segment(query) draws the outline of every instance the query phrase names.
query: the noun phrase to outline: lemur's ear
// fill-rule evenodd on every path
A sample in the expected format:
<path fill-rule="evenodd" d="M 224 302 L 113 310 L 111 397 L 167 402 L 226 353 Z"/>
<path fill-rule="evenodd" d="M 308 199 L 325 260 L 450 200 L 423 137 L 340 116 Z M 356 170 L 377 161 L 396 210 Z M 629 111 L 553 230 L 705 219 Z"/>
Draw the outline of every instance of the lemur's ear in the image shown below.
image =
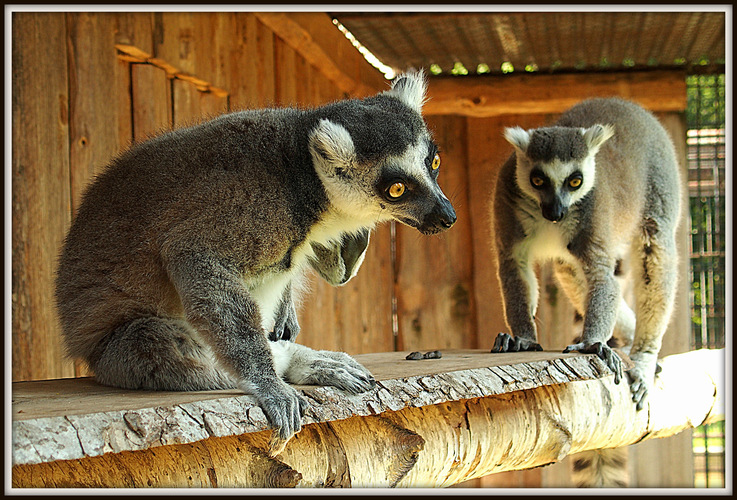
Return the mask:
<path fill-rule="evenodd" d="M 333 167 L 334 170 L 347 168 L 355 164 L 356 160 L 356 154 L 354 144 L 349 132 L 341 125 L 326 119 L 322 119 L 314 130 L 310 133 L 309 140 L 309 147 L 315 161 L 321 164 L 326 163 Z"/>
<path fill-rule="evenodd" d="M 426 98 L 427 82 L 424 73 L 421 71 L 403 74 L 398 76 L 393 81 L 391 90 L 387 91 L 386 94 L 395 96 L 408 106 L 420 113 Z"/>
<path fill-rule="evenodd" d="M 518 150 L 521 154 L 526 154 L 530 141 L 530 133 L 520 127 L 506 127 L 504 133 L 504 138 Z"/>
<path fill-rule="evenodd" d="M 590 154 L 595 154 L 606 141 L 613 136 L 615 131 L 613 125 L 603 124 L 596 124 L 586 129 L 582 129 L 583 137 L 589 149 Z"/>

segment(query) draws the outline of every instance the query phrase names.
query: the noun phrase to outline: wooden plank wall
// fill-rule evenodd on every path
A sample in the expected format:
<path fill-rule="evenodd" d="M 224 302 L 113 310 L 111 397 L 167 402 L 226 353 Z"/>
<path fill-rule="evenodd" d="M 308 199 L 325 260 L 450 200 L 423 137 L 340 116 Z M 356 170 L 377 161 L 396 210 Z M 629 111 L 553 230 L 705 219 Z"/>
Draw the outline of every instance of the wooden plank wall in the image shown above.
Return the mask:
<path fill-rule="evenodd" d="M 286 105 L 313 106 L 346 97 L 346 93 L 251 13 L 43 13 L 15 12 L 12 16 L 13 113 L 12 206 L 12 376 L 15 381 L 88 375 L 87 370 L 64 359 L 53 297 L 53 278 L 58 252 L 85 187 L 114 155 L 133 143 L 169 128 L 190 124 L 229 110 Z M 318 347 L 359 352 L 393 350 L 391 251 L 389 226 L 376 231 L 363 274 L 340 290 L 315 281 L 312 294 L 305 299 L 301 342 Z M 347 68 L 345 78 L 354 77 L 377 91 L 388 88 L 382 76 L 366 70 L 368 65 L 332 24 L 327 14 L 299 14 L 300 21 L 320 30 L 324 45 L 339 48 Z M 357 331 L 360 335 L 342 334 Z"/>

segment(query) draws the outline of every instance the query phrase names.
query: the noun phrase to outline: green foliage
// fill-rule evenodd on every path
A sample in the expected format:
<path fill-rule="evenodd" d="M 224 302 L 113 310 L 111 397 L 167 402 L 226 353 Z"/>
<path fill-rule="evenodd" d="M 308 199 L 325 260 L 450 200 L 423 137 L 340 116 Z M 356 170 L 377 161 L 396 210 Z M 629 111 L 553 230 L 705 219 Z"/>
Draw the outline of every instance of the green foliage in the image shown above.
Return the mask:
<path fill-rule="evenodd" d="M 686 114 L 688 128 L 719 128 L 724 126 L 725 120 L 725 74 L 716 75 L 691 75 L 687 77 L 687 96 L 688 102 Z"/>

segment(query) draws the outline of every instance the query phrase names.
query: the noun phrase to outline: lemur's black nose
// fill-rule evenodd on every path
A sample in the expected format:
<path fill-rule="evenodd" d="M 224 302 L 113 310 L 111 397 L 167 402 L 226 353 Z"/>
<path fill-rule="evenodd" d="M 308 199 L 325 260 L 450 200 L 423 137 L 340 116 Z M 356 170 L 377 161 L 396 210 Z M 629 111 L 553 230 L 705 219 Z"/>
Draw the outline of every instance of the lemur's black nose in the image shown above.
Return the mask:
<path fill-rule="evenodd" d="M 445 202 L 438 205 L 434 211 L 427 215 L 423 225 L 429 230 L 433 230 L 433 232 L 446 230 L 453 226 L 457 219 L 455 211 L 450 203 L 451 202 Z"/>
<path fill-rule="evenodd" d="M 457 219 L 457 218 L 454 212 L 450 217 L 446 218 L 441 218 L 440 223 L 443 227 L 447 229 L 453 226 Z"/>

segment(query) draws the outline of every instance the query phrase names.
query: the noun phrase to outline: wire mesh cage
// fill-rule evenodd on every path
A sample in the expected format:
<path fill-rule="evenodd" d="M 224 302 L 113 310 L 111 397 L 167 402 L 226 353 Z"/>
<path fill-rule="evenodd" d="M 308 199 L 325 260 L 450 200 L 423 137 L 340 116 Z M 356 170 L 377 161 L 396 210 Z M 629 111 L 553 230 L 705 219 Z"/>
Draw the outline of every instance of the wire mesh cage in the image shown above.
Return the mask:
<path fill-rule="evenodd" d="M 725 74 L 709 74 L 705 75 L 692 75 L 687 78 L 688 107 L 687 120 L 688 185 L 691 223 L 690 261 L 692 348 L 723 348 L 725 344 L 726 241 L 725 154 Z M 699 487 L 724 487 L 725 482 L 724 421 L 695 429 L 693 436 L 694 470 L 694 486 Z"/>

